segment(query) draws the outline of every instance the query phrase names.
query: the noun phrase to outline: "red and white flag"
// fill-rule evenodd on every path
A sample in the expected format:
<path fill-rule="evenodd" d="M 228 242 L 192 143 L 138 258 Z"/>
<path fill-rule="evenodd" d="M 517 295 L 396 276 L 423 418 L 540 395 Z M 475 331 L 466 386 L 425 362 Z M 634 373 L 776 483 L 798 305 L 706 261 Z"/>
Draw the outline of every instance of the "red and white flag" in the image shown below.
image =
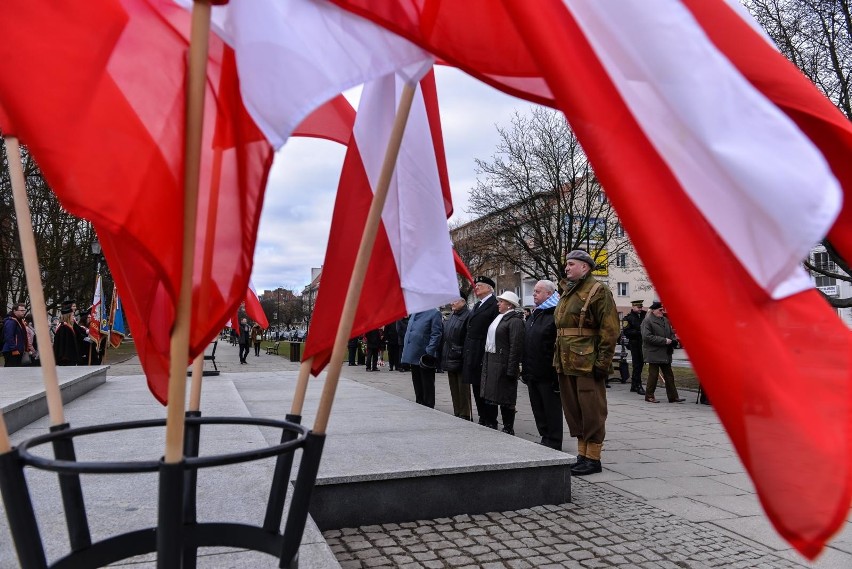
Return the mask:
<path fill-rule="evenodd" d="M 852 488 L 852 336 L 802 272 L 800 262 L 825 234 L 847 259 L 852 256 L 852 125 L 771 46 L 734 3 L 721 0 L 663 0 L 650 9 L 640 0 L 562 0 L 434 3 L 427 22 L 418 0 L 332 0 L 336 3 L 395 31 L 448 62 L 506 91 L 562 109 L 578 136 L 689 351 L 692 360 L 774 526 L 801 553 L 813 558 L 848 517 Z M 789 456 L 809 456 L 808 479 L 789 467 Z M 481 50 L 490 30 L 502 30 L 502 39 Z M 695 309 L 694 298 L 713 309 L 713 317 Z M 529 79 L 546 80 L 547 90 Z"/>
<path fill-rule="evenodd" d="M 431 70 L 420 82 L 414 98 L 359 303 L 351 336 L 356 336 L 410 314 L 445 304 L 458 296 L 454 256 L 446 220 L 452 206 L 446 175 L 434 75 Z M 312 372 L 317 375 L 329 361 L 345 296 L 340 289 L 349 282 L 366 220 L 384 157 L 404 80 L 393 73 L 365 85 L 341 176 L 319 291 L 305 348 L 304 358 L 314 357 Z"/>
<path fill-rule="evenodd" d="M 259 325 L 261 329 L 265 330 L 269 327 L 269 323 L 261 305 L 253 284 L 250 280 L 245 299 L 245 309 L 248 317 Z"/>

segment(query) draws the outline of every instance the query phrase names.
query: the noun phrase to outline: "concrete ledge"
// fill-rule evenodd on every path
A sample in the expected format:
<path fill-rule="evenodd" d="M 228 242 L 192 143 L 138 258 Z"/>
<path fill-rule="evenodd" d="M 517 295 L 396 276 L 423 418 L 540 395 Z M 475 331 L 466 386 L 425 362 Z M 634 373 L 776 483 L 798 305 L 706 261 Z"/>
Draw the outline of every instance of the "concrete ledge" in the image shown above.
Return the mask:
<path fill-rule="evenodd" d="M 13 433 L 48 414 L 48 407 L 40 368 L 25 368 L 19 372 L 16 368 L 14 378 L 7 372 L 3 377 L 3 382 L 14 382 L 18 398 L 3 406 L 2 411 L 9 433 Z M 109 366 L 93 366 L 88 367 L 58 368 L 61 398 L 63 403 L 67 403 L 105 383 Z M 7 402 L 5 397 L 0 403 Z"/>
<path fill-rule="evenodd" d="M 477 514 L 495 511 L 517 510 L 547 504 L 563 504 L 571 501 L 570 466 L 564 465 L 492 470 L 356 482 L 328 483 L 318 480 L 312 497 L 310 513 L 321 530 L 449 517 L 461 514 Z"/>

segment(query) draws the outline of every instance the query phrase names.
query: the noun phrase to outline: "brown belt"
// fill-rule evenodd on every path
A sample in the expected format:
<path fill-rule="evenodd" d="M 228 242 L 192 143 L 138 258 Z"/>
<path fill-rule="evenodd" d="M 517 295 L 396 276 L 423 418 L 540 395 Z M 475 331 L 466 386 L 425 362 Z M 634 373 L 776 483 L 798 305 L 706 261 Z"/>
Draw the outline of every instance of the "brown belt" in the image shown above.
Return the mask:
<path fill-rule="evenodd" d="M 575 328 L 557 328 L 557 335 L 560 337 L 567 336 L 584 337 L 588 337 L 599 336 L 599 330 L 595 329 Z"/>

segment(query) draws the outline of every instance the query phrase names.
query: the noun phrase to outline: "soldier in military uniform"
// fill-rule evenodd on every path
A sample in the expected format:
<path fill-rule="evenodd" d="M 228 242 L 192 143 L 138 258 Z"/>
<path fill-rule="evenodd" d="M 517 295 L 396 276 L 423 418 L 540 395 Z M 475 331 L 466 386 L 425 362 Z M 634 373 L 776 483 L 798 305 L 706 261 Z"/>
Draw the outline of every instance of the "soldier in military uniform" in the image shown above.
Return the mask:
<path fill-rule="evenodd" d="M 631 387 L 630 391 L 638 393 L 640 395 L 644 395 L 645 391 L 642 385 L 642 372 L 644 365 L 642 342 L 642 322 L 645 318 L 646 312 L 643 308 L 643 300 L 631 301 L 631 312 L 625 316 L 625 324 L 624 333 L 628 340 L 628 347 L 631 353 L 632 365 Z"/>
<path fill-rule="evenodd" d="M 578 460 L 571 470 L 572 474 L 580 476 L 601 472 L 601 452 L 605 434 L 605 424 L 607 413 L 606 384 L 620 331 L 619 318 L 611 291 L 590 274 L 596 264 L 587 251 L 575 250 L 567 254 L 566 279 L 559 284 L 563 291 L 554 313 L 557 334 L 554 357 L 554 366 L 558 375 L 563 410 L 571 436 L 578 439 Z"/>

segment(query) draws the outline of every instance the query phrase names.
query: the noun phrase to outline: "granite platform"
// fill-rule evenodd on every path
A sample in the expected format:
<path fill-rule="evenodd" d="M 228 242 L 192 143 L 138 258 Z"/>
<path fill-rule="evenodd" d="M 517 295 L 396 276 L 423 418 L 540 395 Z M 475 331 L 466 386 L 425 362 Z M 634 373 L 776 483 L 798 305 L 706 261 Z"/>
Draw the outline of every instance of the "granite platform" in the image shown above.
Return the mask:
<path fill-rule="evenodd" d="M 46 415 L 48 410 L 41 367 L 17 367 L 15 368 L 0 368 L 0 408 L 10 434 Z M 63 404 L 67 403 L 105 383 L 109 365 L 90 366 L 56 367 Z"/>
<path fill-rule="evenodd" d="M 407 521 L 463 513 L 507 510 L 570 501 L 570 456 L 451 416 L 342 378 L 328 428 L 328 436 L 312 501 L 311 515 L 300 552 L 300 567 L 336 567 L 337 563 L 319 530 L 393 521 Z M 93 539 L 156 525 L 157 476 L 153 474 L 83 476 L 83 488 Z M 198 520 L 261 524 L 275 462 L 267 460 L 203 470 L 198 479 Z M 218 377 L 204 379 L 202 409 L 205 416 L 245 416 L 281 418 L 289 412 L 296 379 L 296 371 L 258 371 L 254 373 L 223 373 Z M 142 376 L 109 377 L 100 388 L 70 402 L 65 409 L 66 419 L 72 427 L 111 422 L 165 417 L 165 409 L 154 401 Z M 74 442 L 79 461 L 158 459 L 163 453 L 164 430 L 160 428 L 83 437 Z M 68 552 L 68 540 L 63 518 L 58 515 L 59 494 L 55 475 L 28 468 L 27 475 L 49 561 Z M 201 456 L 277 444 L 280 431 L 253 426 L 214 427 L 202 432 Z M 201 549 L 197 567 L 275 567 L 275 560 L 265 554 L 225 548 Z M 18 566 L 4 516 L 0 516 L 0 567 Z M 322 377 L 310 383 L 302 423 L 311 426 L 323 384 Z M 15 432 L 13 444 L 47 431 L 48 421 L 44 417 Z M 120 562 L 114 566 L 154 567 L 149 556 Z"/>

